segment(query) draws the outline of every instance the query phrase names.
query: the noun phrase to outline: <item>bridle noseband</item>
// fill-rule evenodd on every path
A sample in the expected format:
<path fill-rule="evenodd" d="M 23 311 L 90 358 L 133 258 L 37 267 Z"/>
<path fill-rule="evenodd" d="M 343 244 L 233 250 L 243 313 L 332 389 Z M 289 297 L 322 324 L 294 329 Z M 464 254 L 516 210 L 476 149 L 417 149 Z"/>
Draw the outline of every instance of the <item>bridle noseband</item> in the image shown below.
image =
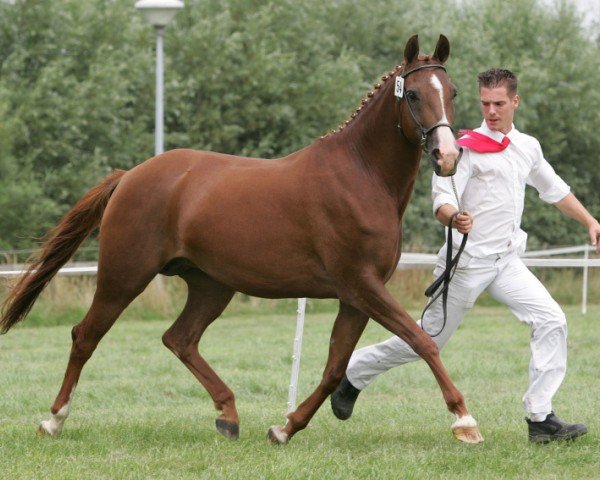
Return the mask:
<path fill-rule="evenodd" d="M 399 110 L 397 127 L 401 131 L 403 131 L 401 120 L 402 116 L 401 108 L 402 104 L 401 105 L 402 98 L 405 98 L 411 116 L 414 122 L 420 130 L 421 134 L 421 138 L 420 143 L 423 149 L 425 147 L 429 133 L 431 133 L 436 129 L 440 127 L 447 127 L 451 129 L 454 134 L 454 128 L 447 122 L 439 122 L 429 128 L 424 127 L 415 115 L 414 110 L 408 96 L 403 94 L 400 96 L 396 95 L 399 106 Z M 407 78 L 408 76 L 417 71 L 430 68 L 440 68 L 446 71 L 445 65 L 439 64 L 425 64 L 427 65 L 422 65 L 402 73 L 400 76 L 403 79 Z"/>

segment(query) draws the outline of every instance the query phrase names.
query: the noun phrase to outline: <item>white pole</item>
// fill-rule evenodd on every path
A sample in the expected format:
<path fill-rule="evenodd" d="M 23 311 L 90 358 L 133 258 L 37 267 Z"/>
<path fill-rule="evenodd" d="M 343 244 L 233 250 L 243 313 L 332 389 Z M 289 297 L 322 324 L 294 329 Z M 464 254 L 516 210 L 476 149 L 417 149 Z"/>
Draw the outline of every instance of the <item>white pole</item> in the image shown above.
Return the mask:
<path fill-rule="evenodd" d="M 294 340 L 292 362 L 291 383 L 290 381 L 287 409 L 288 414 L 294 411 L 296 407 L 297 390 L 299 373 L 303 331 L 305 315 L 306 301 L 306 297 L 298 299 L 297 319 L 296 332 Z"/>
<path fill-rule="evenodd" d="M 155 104 L 155 155 L 163 153 L 164 149 L 163 135 L 164 125 L 163 102 L 164 77 L 163 70 L 163 38 L 164 26 L 156 26 L 156 81 Z"/>
<path fill-rule="evenodd" d="M 181 0 L 137 0 L 134 7 L 141 12 L 148 22 L 155 27 L 156 37 L 156 80 L 155 103 L 155 156 L 164 152 L 163 134 L 164 128 L 163 97 L 164 78 L 163 71 L 163 33 L 166 26 L 172 21 L 178 10 L 184 8 L 184 2 Z"/>
<path fill-rule="evenodd" d="M 164 152 L 164 67 L 163 40 L 164 26 L 155 26 L 156 36 L 156 60 L 155 111 L 155 156 Z M 164 280 L 162 275 L 158 274 L 156 277 L 156 286 L 161 295 L 164 291 Z"/>
<path fill-rule="evenodd" d="M 589 251 L 589 247 L 585 244 L 584 257 L 585 263 L 583 267 L 583 276 L 582 299 L 582 313 L 584 316 L 587 312 L 587 303 L 588 281 L 588 269 Z"/>

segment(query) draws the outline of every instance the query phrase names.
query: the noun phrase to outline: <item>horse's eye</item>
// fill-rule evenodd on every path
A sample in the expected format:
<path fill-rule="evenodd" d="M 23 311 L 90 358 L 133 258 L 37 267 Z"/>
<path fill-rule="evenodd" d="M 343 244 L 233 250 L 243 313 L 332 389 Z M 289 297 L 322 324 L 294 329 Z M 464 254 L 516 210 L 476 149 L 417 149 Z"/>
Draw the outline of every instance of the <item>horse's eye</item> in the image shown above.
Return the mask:
<path fill-rule="evenodd" d="M 457 97 L 458 95 L 458 91 L 455 89 L 453 89 L 451 97 L 453 99 Z"/>
<path fill-rule="evenodd" d="M 407 90 L 406 92 L 406 96 L 408 100 L 413 101 L 418 101 L 419 99 L 419 97 L 416 91 L 412 90 Z"/>

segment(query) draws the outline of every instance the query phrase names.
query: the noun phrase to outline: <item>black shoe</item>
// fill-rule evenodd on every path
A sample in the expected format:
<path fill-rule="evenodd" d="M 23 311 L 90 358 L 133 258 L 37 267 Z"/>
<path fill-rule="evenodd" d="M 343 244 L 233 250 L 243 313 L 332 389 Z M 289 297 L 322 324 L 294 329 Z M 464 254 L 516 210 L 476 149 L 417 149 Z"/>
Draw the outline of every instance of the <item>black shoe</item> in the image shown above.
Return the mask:
<path fill-rule="evenodd" d="M 571 440 L 588 432 L 585 425 L 581 424 L 571 424 L 561 421 L 552 411 L 543 422 L 534 422 L 526 418 L 528 425 L 529 441 L 536 443 L 546 443 L 558 440 Z"/>
<path fill-rule="evenodd" d="M 352 414 L 354 405 L 361 390 L 357 389 L 351 384 L 346 375 L 345 375 L 337 388 L 331 396 L 331 405 L 334 415 L 341 420 L 347 420 Z"/>

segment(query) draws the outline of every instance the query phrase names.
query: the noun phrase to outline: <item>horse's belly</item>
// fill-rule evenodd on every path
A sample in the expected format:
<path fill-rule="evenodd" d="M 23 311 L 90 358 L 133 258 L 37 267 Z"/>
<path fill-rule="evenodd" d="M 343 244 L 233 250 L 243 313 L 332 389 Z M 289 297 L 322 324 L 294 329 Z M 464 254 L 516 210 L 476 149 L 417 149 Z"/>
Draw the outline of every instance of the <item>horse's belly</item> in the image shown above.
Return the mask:
<path fill-rule="evenodd" d="M 287 261 L 273 262 L 272 256 L 266 255 L 262 257 L 258 252 L 253 260 L 234 261 L 230 258 L 222 257 L 218 254 L 206 255 L 202 253 L 194 263 L 203 271 L 220 282 L 229 286 L 235 290 L 249 295 L 267 298 L 300 298 L 304 297 L 317 298 L 333 298 L 338 297 L 333 284 L 324 271 L 320 271 L 313 266 L 308 266 L 309 262 L 293 262 Z"/>

